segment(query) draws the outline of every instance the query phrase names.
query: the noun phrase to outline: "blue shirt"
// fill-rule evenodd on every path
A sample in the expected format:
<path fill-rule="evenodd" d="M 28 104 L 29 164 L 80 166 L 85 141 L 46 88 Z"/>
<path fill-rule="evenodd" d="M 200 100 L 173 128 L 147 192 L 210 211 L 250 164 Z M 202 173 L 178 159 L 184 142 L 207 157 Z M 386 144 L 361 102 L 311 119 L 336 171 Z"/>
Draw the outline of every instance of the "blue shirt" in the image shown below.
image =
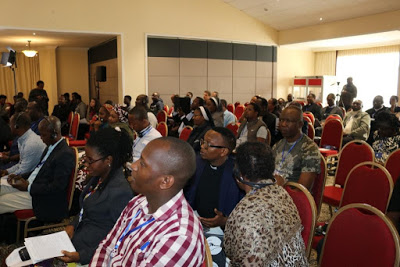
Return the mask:
<path fill-rule="evenodd" d="M 18 147 L 20 154 L 20 159 L 18 163 L 6 170 L 10 174 L 14 174 L 18 175 L 27 173 L 31 172 L 34 168 L 39 162 L 42 154 L 46 146 L 42 141 L 41 138 L 30 129 L 27 130 L 18 140 Z"/>
<path fill-rule="evenodd" d="M 223 115 L 224 119 L 224 126 L 225 128 L 228 124 L 235 123 L 236 121 L 235 115 L 231 112 L 227 110 L 225 110 Z"/>

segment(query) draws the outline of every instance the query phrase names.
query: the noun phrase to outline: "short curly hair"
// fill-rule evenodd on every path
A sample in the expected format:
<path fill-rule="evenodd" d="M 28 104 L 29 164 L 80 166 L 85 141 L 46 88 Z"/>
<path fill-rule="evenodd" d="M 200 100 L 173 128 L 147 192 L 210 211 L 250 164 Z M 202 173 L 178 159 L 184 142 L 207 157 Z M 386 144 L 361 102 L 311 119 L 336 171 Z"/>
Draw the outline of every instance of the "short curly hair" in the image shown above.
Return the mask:
<path fill-rule="evenodd" d="M 235 162 L 241 174 L 251 181 L 256 182 L 263 179 L 269 179 L 273 178 L 273 174 L 275 167 L 275 160 L 274 156 L 270 147 L 264 143 L 258 142 L 245 142 L 239 146 L 236 150 L 236 158 Z"/>

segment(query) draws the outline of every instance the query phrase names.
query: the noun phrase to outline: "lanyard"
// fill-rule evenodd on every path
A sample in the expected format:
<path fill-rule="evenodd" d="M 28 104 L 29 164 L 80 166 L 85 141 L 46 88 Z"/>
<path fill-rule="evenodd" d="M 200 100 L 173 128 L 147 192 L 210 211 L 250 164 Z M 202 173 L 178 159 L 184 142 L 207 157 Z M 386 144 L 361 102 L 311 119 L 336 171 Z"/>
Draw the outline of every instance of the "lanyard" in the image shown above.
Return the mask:
<path fill-rule="evenodd" d="M 156 219 L 152 218 L 145 222 L 141 224 L 130 230 L 129 230 L 135 220 L 141 212 L 141 210 L 139 210 L 131 220 L 121 236 L 118 240 L 111 254 L 110 261 L 109 260 L 110 264 L 112 259 L 117 253 L 117 251 L 122 242 L 125 237 L 132 233 L 149 224 L 155 220 Z"/>
<path fill-rule="evenodd" d="M 286 154 L 285 152 L 284 154 L 287 142 L 287 140 L 285 140 L 285 144 L 282 151 L 282 157 L 279 167 L 279 171 L 281 170 L 283 163 L 285 160 L 288 154 L 290 154 L 290 153 L 295 146 L 302 138 L 304 134 L 302 133 L 301 135 L 289 149 Z"/>
<path fill-rule="evenodd" d="M 84 202 L 92 193 L 96 192 L 102 182 L 99 179 L 99 181 L 94 189 L 90 191 L 90 192 L 86 194 L 83 200 Z M 79 214 L 79 219 L 78 223 L 80 223 L 82 221 L 83 213 L 84 209 L 83 211 L 83 204 Z"/>
<path fill-rule="evenodd" d="M 152 128 L 152 126 L 150 125 L 146 128 L 148 129 L 146 129 L 140 133 L 138 133 L 138 138 L 136 138 L 134 142 L 133 147 L 135 147 L 141 138 L 142 138 L 148 133 L 149 133 Z"/>

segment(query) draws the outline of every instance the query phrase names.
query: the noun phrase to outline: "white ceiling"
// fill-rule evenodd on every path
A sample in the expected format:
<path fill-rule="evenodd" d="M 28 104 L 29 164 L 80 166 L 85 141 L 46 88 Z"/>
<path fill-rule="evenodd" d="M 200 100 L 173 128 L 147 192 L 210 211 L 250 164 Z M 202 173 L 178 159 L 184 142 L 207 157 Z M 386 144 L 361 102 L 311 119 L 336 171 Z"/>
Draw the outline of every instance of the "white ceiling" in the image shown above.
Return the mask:
<path fill-rule="evenodd" d="M 271 27 L 280 31 L 314 25 L 330 22 L 349 19 L 397 10 L 400 10 L 400 0 L 221 0 L 270 26 Z"/>
<path fill-rule="evenodd" d="M 6 47 L 9 46 L 18 51 L 25 49 L 27 45 L 27 41 L 31 39 L 31 49 L 39 49 L 43 47 L 79 47 L 88 48 L 92 47 L 116 37 L 116 34 L 103 34 L 85 33 L 63 32 L 42 31 L 9 29 L 0 29 L 0 51 L 5 51 Z"/>

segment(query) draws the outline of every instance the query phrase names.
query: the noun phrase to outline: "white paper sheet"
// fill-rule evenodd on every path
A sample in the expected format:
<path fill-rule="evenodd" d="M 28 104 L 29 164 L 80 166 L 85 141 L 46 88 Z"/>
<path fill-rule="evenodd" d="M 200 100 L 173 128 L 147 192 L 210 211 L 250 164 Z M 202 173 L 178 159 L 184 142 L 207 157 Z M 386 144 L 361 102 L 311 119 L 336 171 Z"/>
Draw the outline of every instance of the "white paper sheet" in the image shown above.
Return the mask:
<path fill-rule="evenodd" d="M 6 261 L 5 261 L 7 266 L 12 267 L 27 266 L 34 263 L 30 260 L 22 262 L 21 258 L 18 251 L 26 247 L 22 247 L 14 250 L 6 259 Z"/>
<path fill-rule="evenodd" d="M 25 238 L 25 245 L 31 258 L 34 263 L 47 259 L 62 256 L 64 255 L 60 252 L 63 250 L 71 252 L 75 252 L 76 251 L 70 239 L 65 231 L 59 232 L 47 235 Z"/>
<path fill-rule="evenodd" d="M 7 180 L 8 176 L 8 175 L 0 178 L 0 185 L 3 186 L 9 186 L 9 187 L 11 186 L 8 182 Z"/>

